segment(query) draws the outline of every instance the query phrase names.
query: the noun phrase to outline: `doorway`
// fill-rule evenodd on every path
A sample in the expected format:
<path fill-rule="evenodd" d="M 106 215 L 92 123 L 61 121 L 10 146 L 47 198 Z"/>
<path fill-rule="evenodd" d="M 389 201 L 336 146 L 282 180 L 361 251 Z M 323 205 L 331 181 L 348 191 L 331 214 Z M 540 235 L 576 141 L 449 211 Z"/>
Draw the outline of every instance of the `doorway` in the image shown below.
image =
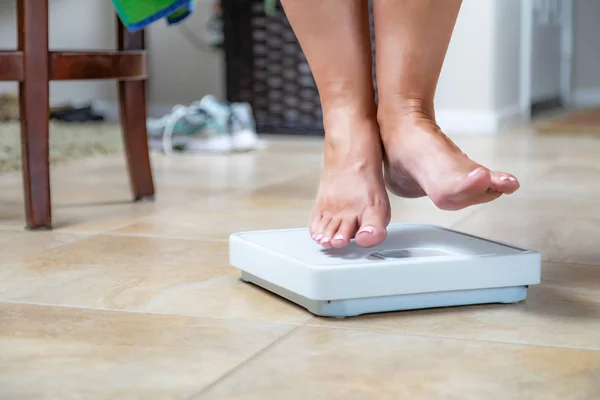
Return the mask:
<path fill-rule="evenodd" d="M 573 0 L 521 0 L 521 64 L 520 105 L 522 114 L 525 120 L 529 120 L 542 113 L 568 107 L 571 101 L 571 78 L 573 46 Z"/>

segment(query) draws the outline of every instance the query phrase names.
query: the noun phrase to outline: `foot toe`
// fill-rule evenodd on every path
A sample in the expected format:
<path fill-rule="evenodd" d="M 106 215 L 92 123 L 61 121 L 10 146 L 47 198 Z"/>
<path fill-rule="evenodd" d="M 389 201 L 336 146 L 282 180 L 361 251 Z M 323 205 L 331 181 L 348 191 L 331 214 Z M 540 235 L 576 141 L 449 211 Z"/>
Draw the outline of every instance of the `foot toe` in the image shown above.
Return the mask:
<path fill-rule="evenodd" d="M 383 209 L 372 208 L 368 208 L 362 215 L 360 227 L 356 235 L 355 240 L 358 246 L 367 248 L 376 246 L 384 241 L 387 236 L 387 222 L 389 222 L 389 218 Z"/>
<path fill-rule="evenodd" d="M 310 235 L 313 240 L 316 235 L 319 224 L 320 221 L 322 217 L 321 214 L 314 213 L 310 220 L 309 229 L 309 233 Z"/>
<path fill-rule="evenodd" d="M 468 174 L 466 178 L 458 188 L 460 193 L 468 197 L 482 193 L 488 190 L 490 186 L 491 182 L 491 172 L 487 169 L 483 167 L 479 167 Z"/>
<path fill-rule="evenodd" d="M 357 223 L 356 218 L 346 218 L 341 224 L 337 232 L 333 235 L 331 243 L 332 247 L 337 248 L 341 248 L 346 247 L 349 243 L 351 238 L 355 235 L 357 228 Z"/>
<path fill-rule="evenodd" d="M 441 209 L 449 211 L 455 211 L 478 203 L 477 198 L 488 192 L 491 187 L 491 175 L 489 170 L 483 167 L 479 167 L 470 172 L 466 177 L 463 175 L 459 175 L 456 182 L 453 187 L 441 191 L 441 195 L 430 196 L 434 203 Z"/>
<path fill-rule="evenodd" d="M 338 230 L 342 222 L 342 219 L 338 217 L 333 217 L 323 231 L 323 235 L 319 242 L 323 247 L 328 248 L 332 248 L 332 241 L 334 236 Z"/>
<path fill-rule="evenodd" d="M 495 190 L 502 193 L 507 194 L 511 194 L 515 192 L 520 188 L 520 184 L 517 178 L 510 174 L 501 172 L 491 172 L 491 187 Z"/>
<path fill-rule="evenodd" d="M 312 235 L 312 239 L 317 243 L 320 244 L 325 232 L 325 230 L 333 218 L 329 215 L 323 215 L 316 225 Z"/>

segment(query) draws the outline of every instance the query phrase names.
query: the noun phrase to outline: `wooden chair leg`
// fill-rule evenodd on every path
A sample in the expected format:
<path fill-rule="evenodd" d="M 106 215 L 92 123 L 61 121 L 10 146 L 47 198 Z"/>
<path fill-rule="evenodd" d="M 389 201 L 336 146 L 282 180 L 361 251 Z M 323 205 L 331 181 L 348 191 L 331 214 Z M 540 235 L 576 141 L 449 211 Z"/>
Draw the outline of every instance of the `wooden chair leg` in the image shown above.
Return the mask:
<path fill-rule="evenodd" d="M 121 124 L 133 196 L 136 201 L 146 198 L 154 198 L 154 189 L 149 152 L 146 122 L 146 80 L 139 81 L 119 81 L 118 86 Z M 117 18 L 118 33 L 118 50 L 144 50 L 144 32 L 129 33 Z"/>
<path fill-rule="evenodd" d="M 49 72 L 48 39 L 48 0 L 18 0 L 18 48 L 23 54 L 23 79 L 19 84 L 23 182 L 24 190 L 27 226 L 31 229 L 51 229 L 51 219 L 50 181 L 49 162 Z"/>

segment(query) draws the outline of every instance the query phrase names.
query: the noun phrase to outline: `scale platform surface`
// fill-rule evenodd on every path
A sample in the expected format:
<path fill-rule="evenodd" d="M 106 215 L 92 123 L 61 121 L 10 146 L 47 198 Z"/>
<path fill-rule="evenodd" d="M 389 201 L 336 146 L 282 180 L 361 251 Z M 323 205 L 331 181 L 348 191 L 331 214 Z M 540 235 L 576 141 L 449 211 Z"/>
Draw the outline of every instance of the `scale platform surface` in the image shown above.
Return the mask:
<path fill-rule="evenodd" d="M 237 233 L 230 236 L 230 264 L 242 271 L 242 279 L 261 287 L 302 306 L 315 315 L 334 317 L 347 317 L 370 313 L 489 303 L 513 303 L 525 300 L 528 286 L 541 283 L 541 254 L 537 251 L 518 248 L 436 226 L 415 224 L 391 224 L 388 228 L 388 237 L 381 245 L 371 248 L 362 248 L 353 243 L 343 249 L 325 249 L 313 242 L 306 229 L 273 230 Z"/>

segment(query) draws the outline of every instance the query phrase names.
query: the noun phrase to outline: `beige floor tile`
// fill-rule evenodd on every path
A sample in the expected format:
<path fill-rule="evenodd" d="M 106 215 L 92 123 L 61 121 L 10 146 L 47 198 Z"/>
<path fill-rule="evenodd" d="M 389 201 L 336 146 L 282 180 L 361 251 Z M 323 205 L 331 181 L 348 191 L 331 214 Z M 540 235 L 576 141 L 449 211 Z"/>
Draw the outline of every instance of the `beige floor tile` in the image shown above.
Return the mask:
<path fill-rule="evenodd" d="M 102 232 L 131 224 L 144 217 L 176 206 L 174 201 L 169 204 L 164 196 L 156 202 L 133 202 L 128 189 L 119 190 L 103 190 L 100 188 L 93 190 L 80 189 L 64 191 L 54 190 L 53 195 L 52 214 L 54 231 L 83 232 Z M 7 204 L 0 209 L 0 229 L 22 229 L 25 225 L 25 217 L 22 194 L 20 192 L 8 200 L 5 192 L 0 195 Z"/>
<path fill-rule="evenodd" d="M 303 310 L 239 279 L 239 271 L 228 265 L 228 242 L 214 242 L 174 239 L 110 236 L 95 236 L 4 265 L 0 270 L 0 300 L 5 300 L 44 304 L 137 311 L 230 319 L 240 319 L 294 323 L 302 323 L 310 319 L 310 315 Z"/>
<path fill-rule="evenodd" d="M 600 218 L 600 202 L 595 197 L 579 196 L 573 196 L 563 191 L 552 193 L 547 193 L 537 192 L 526 186 L 523 191 L 513 195 L 504 197 L 479 209 L 485 209 L 488 214 L 496 213 L 513 212 L 520 214 L 536 214 L 544 216 L 550 220 L 554 219 L 556 215 L 560 217 L 591 218 Z"/>
<path fill-rule="evenodd" d="M 587 136 L 563 134 L 547 135 L 536 134 L 530 129 L 511 129 L 506 132 L 492 137 L 488 136 L 474 136 L 460 135 L 452 138 L 470 157 L 474 154 L 497 158 L 516 158 L 530 160 L 539 160 L 556 161 L 557 157 L 570 156 L 576 157 L 582 154 L 589 154 L 594 151 L 600 150 L 600 138 L 596 136 Z"/>
<path fill-rule="evenodd" d="M 530 190 L 540 195 L 560 195 L 573 197 L 597 198 L 600 194 L 600 185 L 597 178 L 600 174 L 600 166 L 596 160 L 588 156 L 587 158 L 566 157 L 560 158 L 534 182 L 529 183 Z M 599 154 L 598 150 L 593 154 Z"/>
<path fill-rule="evenodd" d="M 166 192 L 156 197 L 155 201 L 134 202 L 132 196 L 126 176 L 113 177 L 111 182 L 82 183 L 87 179 L 91 179 L 93 175 L 83 176 L 79 179 L 65 182 L 58 179 L 52 180 L 52 220 L 53 226 L 56 231 L 89 232 L 101 232 L 130 224 L 143 217 L 197 200 L 197 196 L 192 196 L 182 192 Z M 7 189 L 0 189 L 0 201 L 3 205 L 0 209 L 0 229 L 19 229 L 25 226 L 24 200 L 20 179 L 18 183 L 7 185 Z"/>
<path fill-rule="evenodd" d="M 235 232 L 270 229 L 278 229 L 307 227 L 312 205 L 311 201 L 278 198 L 274 196 L 262 196 L 249 195 L 229 198 L 216 198 L 192 204 L 163 213 L 156 214 L 143 219 L 138 222 L 117 230 L 115 233 L 133 235 L 157 235 L 171 237 L 179 237 L 201 239 L 228 240 L 229 235 Z"/>
<path fill-rule="evenodd" d="M 259 188 L 253 192 L 253 195 L 260 197 L 270 197 L 280 199 L 287 199 L 295 201 L 303 200 L 311 206 L 316 196 L 320 180 L 320 170 L 316 170 L 308 174 L 304 174 L 300 176 L 280 182 L 279 182 Z"/>
<path fill-rule="evenodd" d="M 553 263 L 544 263 L 542 269 L 542 282 L 545 286 L 558 288 L 576 293 L 591 293 L 597 295 L 600 299 L 600 266 L 582 265 L 573 265 Z"/>
<path fill-rule="evenodd" d="M 265 135 L 261 138 L 267 142 L 269 151 L 275 152 L 279 154 L 298 154 L 299 152 L 306 153 L 316 153 L 322 155 L 324 142 L 323 137 L 315 136 L 287 135 L 276 136 L 270 135 Z"/>
<path fill-rule="evenodd" d="M 335 329 L 301 328 L 194 398 L 205 400 L 230 399 L 292 400 L 297 399 L 331 400 L 396 399 L 500 400 L 511 399 L 537 399 L 586 400 L 600 397 L 600 352 L 543 347 L 514 345 L 406 336 L 393 334 Z"/>
<path fill-rule="evenodd" d="M 371 330 L 391 331 L 417 335 L 445 337 L 489 341 L 582 348 L 600 350 L 600 277 L 600 267 L 576 265 L 543 264 L 542 285 L 530 287 L 527 301 L 519 304 L 497 305 L 485 305 L 380 314 L 342 320 L 317 318 L 311 321 L 310 325 Z"/>
<path fill-rule="evenodd" d="M 5 399 L 186 399 L 268 346 L 290 330 L 289 326 L 269 324 L 237 323 L 181 317 L 17 304 L 0 303 L 0 398 Z"/>
<path fill-rule="evenodd" d="M 544 260 L 555 262 L 579 263 L 600 265 L 600 247 L 598 247 L 598 232 L 600 232 L 600 219 L 595 219 L 582 216 L 574 216 L 571 211 L 560 212 L 558 207 L 553 211 L 544 209 L 553 205 L 549 201 L 545 206 L 542 200 L 517 207 L 511 207 L 509 202 L 505 207 L 501 201 L 489 206 L 474 214 L 457 224 L 455 228 L 461 231 L 499 241 L 509 243 L 526 248 L 532 248 L 542 252 Z M 590 210 L 598 207 L 590 205 Z"/>
<path fill-rule="evenodd" d="M 23 228 L 19 230 L 0 230 L 0 270 L 3 264 L 17 261 L 28 256 L 34 255 L 43 251 L 85 238 L 87 236 L 68 233 L 61 233 L 48 231 L 30 232 Z"/>
<path fill-rule="evenodd" d="M 227 194 L 250 191 L 256 188 L 292 178 L 319 167 L 320 155 L 316 154 L 299 152 L 295 154 L 280 154 L 266 151 L 260 152 L 237 154 L 226 156 L 175 156 L 170 158 L 161 156 L 156 168 L 155 178 L 160 189 L 167 192 L 172 191 L 183 192 L 194 195 L 199 200 L 208 195 Z"/>

